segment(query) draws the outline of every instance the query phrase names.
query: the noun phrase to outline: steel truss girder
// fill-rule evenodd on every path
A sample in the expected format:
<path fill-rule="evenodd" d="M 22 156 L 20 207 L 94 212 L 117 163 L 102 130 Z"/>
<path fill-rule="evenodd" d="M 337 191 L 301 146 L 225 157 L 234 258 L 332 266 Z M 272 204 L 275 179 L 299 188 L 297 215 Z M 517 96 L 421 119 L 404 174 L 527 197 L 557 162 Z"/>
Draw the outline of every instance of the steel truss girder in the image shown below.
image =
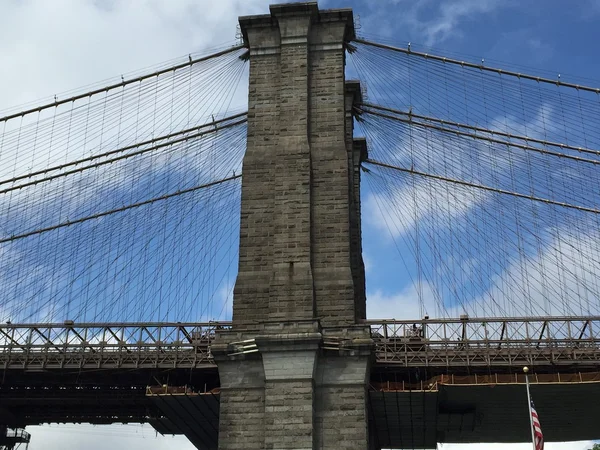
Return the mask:
<path fill-rule="evenodd" d="M 530 365 L 535 366 L 597 366 L 600 362 L 600 317 L 564 317 L 489 319 L 473 319 L 464 317 L 460 319 L 425 319 L 418 321 L 368 321 L 375 344 L 376 359 L 378 364 L 411 367 L 506 367 Z"/>
<path fill-rule="evenodd" d="M 600 317 L 552 317 L 542 318 L 472 319 L 465 317 L 459 319 L 427 319 L 417 321 L 371 320 L 365 322 L 371 329 L 377 364 L 407 367 L 499 367 L 531 365 L 592 367 L 600 364 Z M 146 323 L 78 324 L 67 322 L 63 324 L 0 324 L 0 369 L 41 370 L 68 369 L 157 369 L 215 367 L 210 348 L 217 331 L 231 328 L 231 322 L 185 323 Z"/>
<path fill-rule="evenodd" d="M 230 324 L 209 323 L 182 324 L 178 323 L 89 324 L 66 323 L 62 324 L 0 325 L 0 368 L 7 369 L 38 370 L 69 369 L 104 369 L 197 368 L 214 366 L 210 349 L 216 330 L 228 328 Z"/>

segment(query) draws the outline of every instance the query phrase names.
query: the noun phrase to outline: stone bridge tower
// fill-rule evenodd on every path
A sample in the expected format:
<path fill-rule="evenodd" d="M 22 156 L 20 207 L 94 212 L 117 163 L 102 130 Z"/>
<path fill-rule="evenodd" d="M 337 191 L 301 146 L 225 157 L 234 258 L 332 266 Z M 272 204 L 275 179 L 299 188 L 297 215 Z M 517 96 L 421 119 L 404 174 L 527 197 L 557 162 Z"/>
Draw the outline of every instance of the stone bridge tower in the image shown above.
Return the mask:
<path fill-rule="evenodd" d="M 361 99 L 359 83 L 345 80 L 345 45 L 354 37 L 353 12 L 348 9 L 319 11 L 316 2 L 271 5 L 270 14 L 240 18 L 241 29 L 249 51 L 250 67 L 247 150 L 243 164 L 239 273 L 234 290 L 233 330 L 219 334 L 219 343 L 213 346 L 221 381 L 219 450 L 259 449 L 369 449 L 367 390 L 371 345 L 368 329 L 359 322 L 365 318 L 365 280 L 361 253 L 359 164 L 366 156 L 366 141 L 353 139 L 352 105 Z"/>

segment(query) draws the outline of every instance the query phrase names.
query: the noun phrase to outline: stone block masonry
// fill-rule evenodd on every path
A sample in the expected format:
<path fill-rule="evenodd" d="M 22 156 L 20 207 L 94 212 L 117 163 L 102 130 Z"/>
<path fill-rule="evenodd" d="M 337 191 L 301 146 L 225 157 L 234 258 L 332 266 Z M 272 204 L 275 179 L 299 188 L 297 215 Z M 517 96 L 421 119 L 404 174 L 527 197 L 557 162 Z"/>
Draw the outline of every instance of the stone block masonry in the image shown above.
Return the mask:
<path fill-rule="evenodd" d="M 233 321 L 238 327 L 251 328 L 264 321 L 319 319 L 324 326 L 351 324 L 364 317 L 364 271 L 360 246 L 359 203 L 357 174 L 361 154 L 356 154 L 353 139 L 352 103 L 360 99 L 360 88 L 357 82 L 345 83 L 345 43 L 354 36 L 352 10 L 319 10 L 315 2 L 271 6 L 271 15 L 240 18 L 242 31 L 250 52 L 250 66 L 247 152 L 243 164 L 239 272 L 234 291 Z"/>
<path fill-rule="evenodd" d="M 319 10 L 316 2 L 271 5 L 269 15 L 242 17 L 239 21 L 249 53 L 250 66 L 247 152 L 243 164 L 239 271 L 234 290 L 233 330 L 221 333 L 212 349 L 219 368 L 222 390 L 218 449 L 327 450 L 354 450 L 375 448 L 369 444 L 367 387 L 372 343 L 367 329 L 359 323 L 365 316 L 365 288 L 360 229 L 360 163 L 366 156 L 366 144 L 353 138 L 353 105 L 360 100 L 360 84 L 345 81 L 345 46 L 354 36 L 352 10 Z"/>

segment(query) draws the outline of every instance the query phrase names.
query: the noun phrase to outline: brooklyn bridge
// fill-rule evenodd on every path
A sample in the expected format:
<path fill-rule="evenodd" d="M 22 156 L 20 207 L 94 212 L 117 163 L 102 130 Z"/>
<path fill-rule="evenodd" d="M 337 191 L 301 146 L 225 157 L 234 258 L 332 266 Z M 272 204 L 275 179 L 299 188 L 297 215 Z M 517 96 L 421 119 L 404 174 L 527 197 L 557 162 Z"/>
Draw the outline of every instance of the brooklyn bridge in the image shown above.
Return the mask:
<path fill-rule="evenodd" d="M 599 89 L 431 53 L 409 44 L 403 47 L 361 36 L 352 9 L 321 9 L 313 2 L 272 5 L 268 14 L 239 17 L 240 44 L 181 60 L 0 116 L 0 261 L 0 448 L 13 449 L 34 439 L 25 427 L 51 423 L 148 423 L 161 435 L 183 434 L 199 449 L 378 449 L 435 448 L 438 443 L 525 442 L 531 440 L 523 367 L 529 368 L 532 395 L 548 442 L 600 438 L 597 420 L 600 415 L 600 176 Z M 410 317 L 368 317 L 362 224 L 377 217 L 399 257 L 388 274 L 412 285 Z M 230 108 L 245 79 L 248 83 L 248 111 Z M 368 195 L 374 208 L 366 209 L 360 195 Z"/>

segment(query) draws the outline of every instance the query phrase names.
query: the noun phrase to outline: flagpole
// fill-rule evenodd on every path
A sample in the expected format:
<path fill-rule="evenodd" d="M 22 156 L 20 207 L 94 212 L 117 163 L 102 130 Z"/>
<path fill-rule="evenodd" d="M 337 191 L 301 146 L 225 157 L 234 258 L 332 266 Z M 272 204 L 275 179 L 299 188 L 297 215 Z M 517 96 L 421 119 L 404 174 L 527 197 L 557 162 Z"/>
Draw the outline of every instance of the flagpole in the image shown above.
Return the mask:
<path fill-rule="evenodd" d="M 526 384 L 527 400 L 529 416 L 531 436 L 532 440 L 533 450 L 536 450 L 535 441 L 534 429 L 533 418 L 531 407 L 531 400 L 529 384 L 528 376 L 527 374 L 529 370 L 527 366 L 522 369 L 525 374 Z"/>

